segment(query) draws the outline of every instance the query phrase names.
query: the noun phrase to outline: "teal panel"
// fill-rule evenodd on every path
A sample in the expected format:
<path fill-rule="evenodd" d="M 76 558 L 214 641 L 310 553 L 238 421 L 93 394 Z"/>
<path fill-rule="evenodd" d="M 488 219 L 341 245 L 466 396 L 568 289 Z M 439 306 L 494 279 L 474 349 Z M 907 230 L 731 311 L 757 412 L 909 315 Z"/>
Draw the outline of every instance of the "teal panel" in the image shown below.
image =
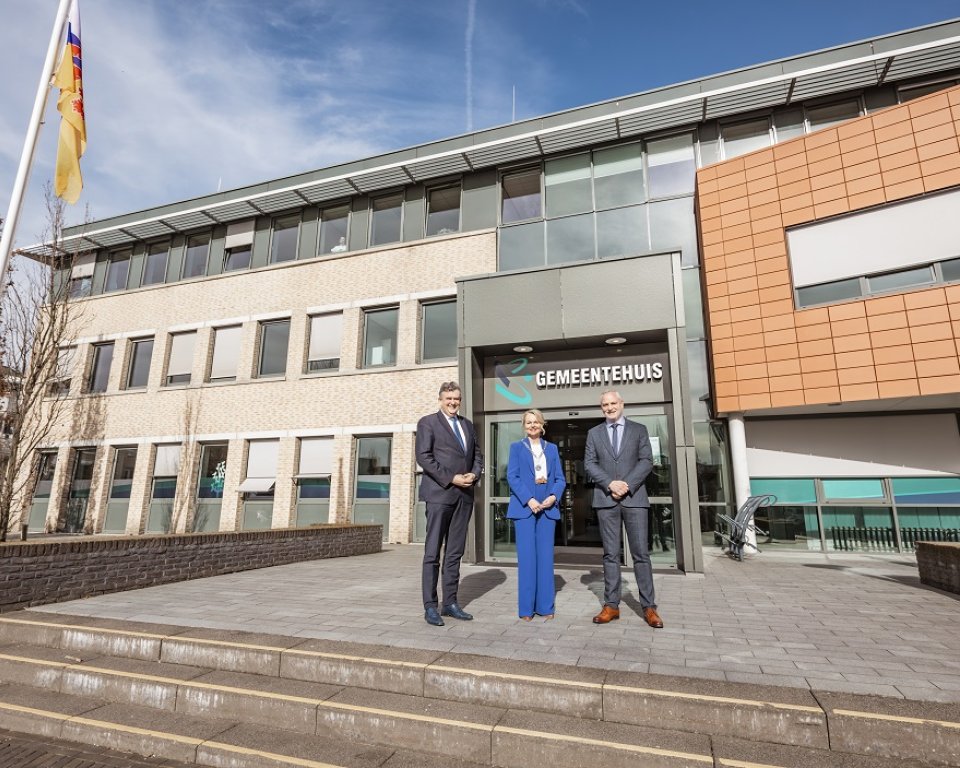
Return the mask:
<path fill-rule="evenodd" d="M 822 479 L 823 491 L 825 500 L 835 500 L 848 499 L 852 500 L 871 499 L 881 499 L 885 498 L 882 480 L 875 478 L 864 478 L 860 479 Z"/>
<path fill-rule="evenodd" d="M 934 478 L 893 478 L 892 482 L 894 498 L 897 504 L 960 504 L 960 477 L 936 477 Z"/>
<path fill-rule="evenodd" d="M 761 479 L 751 478 L 751 495 L 774 494 L 777 498 L 777 503 L 781 505 L 794 504 L 792 505 L 817 504 L 815 481 L 811 478 L 765 478 Z"/>

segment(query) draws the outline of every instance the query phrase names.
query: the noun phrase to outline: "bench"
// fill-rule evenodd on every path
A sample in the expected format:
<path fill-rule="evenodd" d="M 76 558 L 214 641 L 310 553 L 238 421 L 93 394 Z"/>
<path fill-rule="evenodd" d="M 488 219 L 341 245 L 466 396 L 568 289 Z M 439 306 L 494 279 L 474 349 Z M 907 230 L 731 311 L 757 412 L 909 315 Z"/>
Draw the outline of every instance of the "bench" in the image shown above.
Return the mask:
<path fill-rule="evenodd" d="M 739 509 L 733 518 L 722 514 L 718 515 L 718 521 L 726 525 L 726 532 L 721 528 L 718 532 L 722 541 L 728 544 L 728 555 L 742 562 L 744 549 L 748 546 L 760 553 L 759 548 L 748 539 L 748 534 L 767 536 L 767 532 L 757 527 L 754 518 L 758 510 L 776 503 L 777 497 L 771 494 L 760 495 L 750 496 Z"/>

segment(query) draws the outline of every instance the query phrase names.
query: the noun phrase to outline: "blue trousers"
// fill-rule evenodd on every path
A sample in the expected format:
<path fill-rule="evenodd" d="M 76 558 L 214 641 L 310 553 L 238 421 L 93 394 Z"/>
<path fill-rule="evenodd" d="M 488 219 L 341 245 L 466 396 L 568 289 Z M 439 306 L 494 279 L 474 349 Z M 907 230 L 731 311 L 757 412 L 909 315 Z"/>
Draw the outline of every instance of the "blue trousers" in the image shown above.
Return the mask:
<path fill-rule="evenodd" d="M 556 522 L 541 513 L 522 519 L 514 519 L 517 550 L 518 592 L 518 616 L 549 615 L 555 614 L 554 553 L 554 534 Z"/>

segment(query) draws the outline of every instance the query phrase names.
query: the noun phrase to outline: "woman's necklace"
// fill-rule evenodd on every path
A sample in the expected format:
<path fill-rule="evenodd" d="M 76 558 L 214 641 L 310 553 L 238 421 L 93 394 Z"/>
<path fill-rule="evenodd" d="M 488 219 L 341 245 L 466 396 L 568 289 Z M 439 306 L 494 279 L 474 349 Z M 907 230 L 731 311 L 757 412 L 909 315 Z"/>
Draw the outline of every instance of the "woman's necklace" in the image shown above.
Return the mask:
<path fill-rule="evenodd" d="M 535 450 L 532 444 L 528 443 L 528 447 L 534 459 L 535 472 L 540 472 L 543 467 L 542 462 L 544 458 L 544 451 L 541 447 L 539 450 Z"/>

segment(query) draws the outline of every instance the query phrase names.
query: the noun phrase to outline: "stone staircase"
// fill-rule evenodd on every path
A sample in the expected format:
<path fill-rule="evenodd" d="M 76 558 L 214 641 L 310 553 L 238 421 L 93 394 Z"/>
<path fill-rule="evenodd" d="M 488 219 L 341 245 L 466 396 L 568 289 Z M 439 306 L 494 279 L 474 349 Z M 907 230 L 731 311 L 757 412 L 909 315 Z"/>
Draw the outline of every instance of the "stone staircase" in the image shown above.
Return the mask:
<path fill-rule="evenodd" d="M 237 768 L 408 766 L 493 766 L 531 768 L 725 766 L 729 768 L 886 768 L 928 765 L 960 766 L 960 706 L 590 669 L 421 650 L 61 616 L 29 611 L 0 615 L 0 727 L 190 763 Z"/>

